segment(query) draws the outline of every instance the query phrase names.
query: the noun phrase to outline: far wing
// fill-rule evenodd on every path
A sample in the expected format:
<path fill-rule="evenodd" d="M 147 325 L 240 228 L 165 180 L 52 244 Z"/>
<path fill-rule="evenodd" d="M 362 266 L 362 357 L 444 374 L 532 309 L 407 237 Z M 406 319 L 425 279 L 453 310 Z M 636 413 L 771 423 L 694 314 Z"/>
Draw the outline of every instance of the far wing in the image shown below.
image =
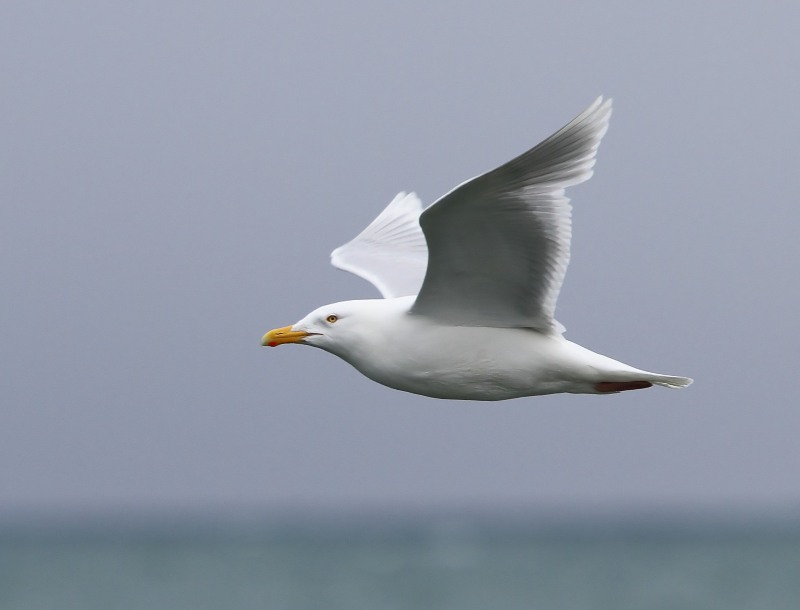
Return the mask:
<path fill-rule="evenodd" d="M 569 261 L 571 230 L 571 207 L 563 189 L 590 179 L 598 146 L 607 129 L 612 101 L 598 98 L 591 106 L 563 128 L 532 149 L 498 168 L 464 183 L 438 200 L 421 215 L 420 222 L 428 243 L 429 260 L 423 285 L 411 313 L 432 317 L 448 324 L 499 327 L 527 327 L 550 333 L 564 332 L 554 317 L 557 298 Z"/>
<path fill-rule="evenodd" d="M 422 210 L 422 203 L 414 193 L 406 194 L 401 191 L 374 221 L 355 238 L 332 252 L 331 263 L 337 268 L 351 272 L 367 280 L 377 287 L 385 299 L 418 294 L 424 276 L 427 262 L 427 248 L 425 239 L 419 224 L 419 217 Z"/>

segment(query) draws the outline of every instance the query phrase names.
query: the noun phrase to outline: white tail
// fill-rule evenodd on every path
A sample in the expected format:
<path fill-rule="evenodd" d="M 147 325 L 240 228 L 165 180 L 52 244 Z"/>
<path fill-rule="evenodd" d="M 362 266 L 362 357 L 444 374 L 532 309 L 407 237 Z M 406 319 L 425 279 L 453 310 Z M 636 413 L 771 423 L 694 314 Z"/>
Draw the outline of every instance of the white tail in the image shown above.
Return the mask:
<path fill-rule="evenodd" d="M 687 387 L 693 383 L 693 379 L 685 377 L 655 374 L 651 374 L 651 377 L 647 380 L 657 385 L 658 385 L 670 388 L 683 388 Z"/>

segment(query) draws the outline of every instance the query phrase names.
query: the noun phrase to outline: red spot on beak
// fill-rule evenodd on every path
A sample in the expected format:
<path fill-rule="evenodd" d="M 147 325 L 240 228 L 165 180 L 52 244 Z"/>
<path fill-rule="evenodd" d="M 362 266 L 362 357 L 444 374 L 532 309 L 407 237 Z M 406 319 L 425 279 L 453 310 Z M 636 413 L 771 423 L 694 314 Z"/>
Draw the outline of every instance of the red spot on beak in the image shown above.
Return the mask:
<path fill-rule="evenodd" d="M 272 341 L 267 344 L 270 347 L 275 347 L 279 344 L 277 342 L 273 341 Z"/>

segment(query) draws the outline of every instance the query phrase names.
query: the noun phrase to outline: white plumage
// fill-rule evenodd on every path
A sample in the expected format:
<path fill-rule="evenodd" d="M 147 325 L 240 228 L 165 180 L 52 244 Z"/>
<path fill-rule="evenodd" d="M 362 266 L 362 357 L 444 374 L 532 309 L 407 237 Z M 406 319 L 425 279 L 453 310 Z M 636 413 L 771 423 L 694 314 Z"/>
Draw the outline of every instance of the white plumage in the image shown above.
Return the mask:
<path fill-rule="evenodd" d="M 564 329 L 554 318 L 555 306 L 569 260 L 571 232 L 571 207 L 564 188 L 590 179 L 597 149 L 608 127 L 612 101 L 598 98 L 588 109 L 540 144 L 496 169 L 460 184 L 425 210 L 416 195 L 400 193 L 360 235 L 331 254 L 332 265 L 365 278 L 378 288 L 384 299 L 349 301 L 322 306 L 295 324 L 268 332 L 263 338 L 263 345 L 298 343 L 319 347 L 344 359 L 368 377 L 389 387 L 439 398 L 493 400 L 562 392 L 609 393 L 658 385 L 685 388 L 692 379 L 646 372 L 590 351 L 561 337 Z"/>
<path fill-rule="evenodd" d="M 363 277 L 377 287 L 384 298 L 417 295 L 422 284 L 428 259 L 428 247 L 418 221 L 424 206 L 415 193 L 400 192 L 382 213 L 352 241 L 334 250 L 331 254 L 331 262 L 336 267 Z"/>

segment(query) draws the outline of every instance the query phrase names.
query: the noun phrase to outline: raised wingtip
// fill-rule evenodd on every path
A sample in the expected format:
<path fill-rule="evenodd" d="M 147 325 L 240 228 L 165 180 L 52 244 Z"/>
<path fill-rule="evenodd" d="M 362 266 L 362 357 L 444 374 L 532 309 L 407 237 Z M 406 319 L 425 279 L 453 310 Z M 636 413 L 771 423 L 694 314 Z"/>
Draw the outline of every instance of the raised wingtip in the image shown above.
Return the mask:
<path fill-rule="evenodd" d="M 613 104 L 613 98 L 606 98 L 602 95 L 597 96 L 584 112 L 583 114 L 590 114 L 595 111 L 601 108 L 606 109 L 610 109 Z"/>
<path fill-rule="evenodd" d="M 418 221 L 423 205 L 415 193 L 400 192 L 368 226 L 352 240 L 332 251 L 329 259 L 333 266 L 361 277 L 374 284 L 385 298 L 416 294 L 424 276 L 427 259 L 427 246 Z"/>

